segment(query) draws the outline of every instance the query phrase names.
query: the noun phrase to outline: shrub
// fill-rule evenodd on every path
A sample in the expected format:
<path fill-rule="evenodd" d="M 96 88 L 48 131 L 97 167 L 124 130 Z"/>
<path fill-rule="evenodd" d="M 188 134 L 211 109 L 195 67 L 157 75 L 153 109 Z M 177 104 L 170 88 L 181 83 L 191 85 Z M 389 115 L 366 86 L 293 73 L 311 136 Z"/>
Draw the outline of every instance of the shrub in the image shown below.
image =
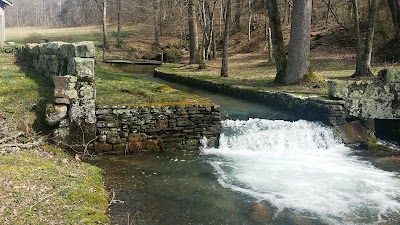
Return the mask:
<path fill-rule="evenodd" d="M 3 53 L 16 53 L 18 49 L 18 46 L 16 45 L 5 45 L 4 47 L 0 49 L 0 52 Z"/>
<path fill-rule="evenodd" d="M 30 33 L 27 38 L 24 39 L 24 42 L 27 43 L 38 43 L 42 41 L 43 40 L 43 36 L 41 35 L 36 32 L 32 33 Z"/>
<path fill-rule="evenodd" d="M 125 31 L 121 31 L 119 34 L 120 39 L 121 38 L 125 38 L 129 36 L 129 33 Z M 114 31 L 112 33 L 112 37 L 117 38 L 118 37 L 118 33 Z"/>
<path fill-rule="evenodd" d="M 166 48 L 162 51 L 164 51 L 164 61 L 167 62 L 177 62 L 181 61 L 182 57 L 182 53 L 181 53 L 180 49 L 179 49 L 172 47 L 168 47 L 170 48 Z"/>

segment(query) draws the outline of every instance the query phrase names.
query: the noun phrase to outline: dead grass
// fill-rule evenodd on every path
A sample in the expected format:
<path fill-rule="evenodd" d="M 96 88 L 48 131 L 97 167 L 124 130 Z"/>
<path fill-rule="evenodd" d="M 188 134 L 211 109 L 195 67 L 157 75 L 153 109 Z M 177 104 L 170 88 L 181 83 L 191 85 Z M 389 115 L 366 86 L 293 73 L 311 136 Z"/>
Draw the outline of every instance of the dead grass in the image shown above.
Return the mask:
<path fill-rule="evenodd" d="M 283 92 L 308 96 L 313 95 L 327 95 L 326 81 L 329 79 L 337 79 L 351 76 L 354 72 L 354 56 L 350 53 L 345 54 L 341 53 L 335 54 L 324 54 L 320 52 L 312 52 L 311 67 L 318 79 L 314 80 L 310 80 L 293 85 L 282 85 L 274 83 L 275 74 L 276 72 L 274 63 L 266 60 L 267 56 L 263 54 L 256 54 L 252 53 L 246 54 L 237 54 L 229 57 L 229 78 L 220 78 L 220 67 L 221 63 L 220 59 L 208 61 L 206 70 L 198 70 L 198 65 L 178 64 L 165 64 L 158 68 L 161 72 L 172 73 L 218 83 L 231 85 L 239 87 L 261 91 L 268 91 Z M 373 72 L 377 73 L 384 65 L 373 66 Z"/>
<path fill-rule="evenodd" d="M 197 65 L 175 64 L 165 64 L 157 69 L 161 71 L 205 80 L 245 88 L 262 91 L 271 91 L 292 93 L 306 95 L 315 95 L 313 94 L 323 95 L 327 93 L 326 86 L 319 84 L 315 84 L 311 82 L 285 86 L 274 83 L 274 80 L 276 71 L 273 62 L 266 62 L 267 55 L 257 54 L 240 54 L 229 57 L 229 78 L 220 78 L 220 60 L 216 60 L 208 61 L 208 67 L 204 70 L 199 70 Z M 328 78 L 347 76 L 351 75 L 351 67 L 345 64 L 341 65 L 341 69 L 339 72 L 331 67 L 338 64 L 329 60 L 315 60 L 312 64 L 313 67 L 317 76 L 321 76 L 324 78 Z M 326 70 L 326 68 L 331 68 L 330 70 Z"/>

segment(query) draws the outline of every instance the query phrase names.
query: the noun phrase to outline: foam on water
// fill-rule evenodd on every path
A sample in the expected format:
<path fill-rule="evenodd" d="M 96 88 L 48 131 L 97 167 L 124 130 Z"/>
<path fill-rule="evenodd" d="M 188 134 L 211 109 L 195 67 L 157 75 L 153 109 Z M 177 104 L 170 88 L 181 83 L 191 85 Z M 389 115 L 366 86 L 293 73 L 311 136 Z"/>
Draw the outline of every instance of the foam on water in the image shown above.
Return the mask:
<path fill-rule="evenodd" d="M 393 224 L 400 224 L 400 182 L 398 174 L 387 172 L 376 168 L 369 163 L 348 155 L 352 150 L 341 144 L 330 129 L 315 123 L 304 121 L 291 122 L 256 119 L 251 119 L 247 121 L 236 121 L 228 120 L 223 122 L 223 131 L 221 135 L 219 148 L 205 148 L 201 151 L 206 155 L 211 155 L 210 162 L 218 174 L 220 185 L 250 195 L 261 201 L 266 200 L 276 207 L 278 214 L 284 210 L 290 210 L 300 215 L 316 217 L 333 224 L 376 224 L 383 221 Z"/>

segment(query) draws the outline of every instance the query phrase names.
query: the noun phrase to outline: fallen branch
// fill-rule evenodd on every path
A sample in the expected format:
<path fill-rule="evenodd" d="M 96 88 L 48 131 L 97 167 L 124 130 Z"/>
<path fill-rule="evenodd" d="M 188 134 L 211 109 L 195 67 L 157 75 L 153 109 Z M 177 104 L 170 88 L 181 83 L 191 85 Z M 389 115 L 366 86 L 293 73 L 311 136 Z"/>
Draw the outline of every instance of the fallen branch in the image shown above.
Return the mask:
<path fill-rule="evenodd" d="M 12 136 L 6 137 L 0 140 L 0 144 L 6 143 L 10 141 L 14 140 L 19 137 L 23 135 L 25 135 L 25 133 L 21 132 L 18 133 Z"/>
<path fill-rule="evenodd" d="M 67 187 L 64 188 L 53 193 L 49 195 L 44 197 L 33 204 L 29 209 L 29 211 L 38 204 L 46 199 L 50 198 L 55 195 L 67 189 Z"/>
<path fill-rule="evenodd" d="M 0 145 L 0 149 L 7 148 L 17 147 L 20 148 L 24 149 L 28 149 L 40 146 L 44 143 L 43 142 L 42 140 L 38 140 L 38 141 L 30 143 L 23 144 L 19 143 L 8 144 L 4 144 Z"/>

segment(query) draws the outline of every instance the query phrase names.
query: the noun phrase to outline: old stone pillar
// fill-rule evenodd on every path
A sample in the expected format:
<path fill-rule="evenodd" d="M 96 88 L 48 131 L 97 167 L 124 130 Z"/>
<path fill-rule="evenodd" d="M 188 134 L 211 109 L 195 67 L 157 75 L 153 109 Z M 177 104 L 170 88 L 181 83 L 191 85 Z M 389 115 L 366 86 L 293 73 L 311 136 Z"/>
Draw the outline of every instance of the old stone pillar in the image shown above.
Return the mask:
<path fill-rule="evenodd" d="M 0 48 L 2 48 L 4 44 L 5 38 L 5 22 L 4 13 L 4 9 L 0 7 Z"/>

